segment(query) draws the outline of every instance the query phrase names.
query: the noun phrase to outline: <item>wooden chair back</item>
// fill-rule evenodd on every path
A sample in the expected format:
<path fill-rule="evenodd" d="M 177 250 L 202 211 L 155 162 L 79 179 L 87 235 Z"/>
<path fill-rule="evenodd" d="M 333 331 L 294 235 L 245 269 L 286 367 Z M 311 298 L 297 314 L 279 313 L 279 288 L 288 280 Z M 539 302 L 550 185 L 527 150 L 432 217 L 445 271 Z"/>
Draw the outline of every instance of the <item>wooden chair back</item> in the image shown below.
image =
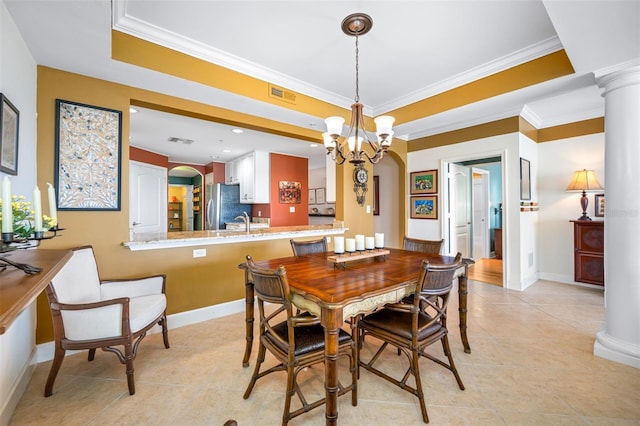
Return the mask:
<path fill-rule="evenodd" d="M 433 254 L 440 254 L 441 249 L 443 244 L 444 239 L 438 240 L 426 240 L 411 238 L 405 236 L 403 242 L 403 249 L 406 250 L 414 251 Z"/>
<path fill-rule="evenodd" d="M 327 251 L 327 243 L 325 238 L 321 238 L 323 239 L 304 241 L 296 241 L 291 238 L 290 242 L 293 252 L 295 256 L 301 256 L 307 254 L 319 253 L 323 253 Z"/>

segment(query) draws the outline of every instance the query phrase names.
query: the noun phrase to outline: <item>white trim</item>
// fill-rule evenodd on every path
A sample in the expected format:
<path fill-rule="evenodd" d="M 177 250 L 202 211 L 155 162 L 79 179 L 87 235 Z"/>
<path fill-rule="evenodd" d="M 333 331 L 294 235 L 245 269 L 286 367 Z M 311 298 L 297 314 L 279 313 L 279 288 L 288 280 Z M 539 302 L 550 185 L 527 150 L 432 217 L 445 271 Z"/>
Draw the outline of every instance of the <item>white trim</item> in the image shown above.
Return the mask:
<path fill-rule="evenodd" d="M 23 396 L 35 370 L 35 364 L 34 360 L 36 355 L 36 348 L 34 347 L 13 384 L 5 401 L 2 401 L 2 405 L 0 409 L 0 425 L 3 426 L 8 425 L 11 418 L 18 404 Z"/>
<path fill-rule="evenodd" d="M 623 341 L 607 334 L 605 330 L 601 330 L 596 335 L 596 339 L 594 343 L 594 355 L 616 362 L 631 366 L 636 368 L 640 368 L 640 346 Z"/>

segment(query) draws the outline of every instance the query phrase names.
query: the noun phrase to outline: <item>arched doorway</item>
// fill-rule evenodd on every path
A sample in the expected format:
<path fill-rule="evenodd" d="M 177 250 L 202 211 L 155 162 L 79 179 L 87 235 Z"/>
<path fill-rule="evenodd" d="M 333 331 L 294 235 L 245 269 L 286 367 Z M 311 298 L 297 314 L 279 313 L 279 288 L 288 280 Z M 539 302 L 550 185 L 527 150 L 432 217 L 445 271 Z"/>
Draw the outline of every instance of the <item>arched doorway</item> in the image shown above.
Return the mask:
<path fill-rule="evenodd" d="M 168 231 L 195 231 L 203 229 L 203 216 L 201 208 L 201 202 L 203 182 L 203 176 L 199 171 L 192 167 L 188 166 L 178 166 L 169 170 L 168 191 Z"/>

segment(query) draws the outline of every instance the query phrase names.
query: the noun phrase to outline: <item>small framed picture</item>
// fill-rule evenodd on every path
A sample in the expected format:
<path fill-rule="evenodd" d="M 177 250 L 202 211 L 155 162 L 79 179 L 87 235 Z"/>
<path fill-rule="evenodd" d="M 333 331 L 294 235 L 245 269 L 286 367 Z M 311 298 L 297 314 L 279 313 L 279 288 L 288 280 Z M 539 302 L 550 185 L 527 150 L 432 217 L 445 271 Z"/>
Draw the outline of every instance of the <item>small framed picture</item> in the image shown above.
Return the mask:
<path fill-rule="evenodd" d="M 316 203 L 319 204 L 325 204 L 325 188 L 317 188 L 316 191 Z"/>
<path fill-rule="evenodd" d="M 414 196 L 410 198 L 411 208 L 410 217 L 414 219 L 438 219 L 437 210 L 438 212 L 437 196 Z"/>
<path fill-rule="evenodd" d="M 316 204 L 316 190 L 314 189 L 309 189 L 308 192 L 308 204 Z"/>
<path fill-rule="evenodd" d="M 598 217 L 604 217 L 605 213 L 605 198 L 604 194 L 597 194 L 594 196 L 595 212 L 595 216 Z"/>
<path fill-rule="evenodd" d="M 429 171 L 412 172 L 410 175 L 410 194 L 434 194 L 438 192 L 437 189 L 438 184 L 437 179 L 437 170 L 427 170 Z"/>
<path fill-rule="evenodd" d="M 18 161 L 18 147 L 19 111 L 4 95 L 0 93 L 0 132 L 1 136 L 0 145 L 0 171 L 12 175 L 17 175 Z"/>

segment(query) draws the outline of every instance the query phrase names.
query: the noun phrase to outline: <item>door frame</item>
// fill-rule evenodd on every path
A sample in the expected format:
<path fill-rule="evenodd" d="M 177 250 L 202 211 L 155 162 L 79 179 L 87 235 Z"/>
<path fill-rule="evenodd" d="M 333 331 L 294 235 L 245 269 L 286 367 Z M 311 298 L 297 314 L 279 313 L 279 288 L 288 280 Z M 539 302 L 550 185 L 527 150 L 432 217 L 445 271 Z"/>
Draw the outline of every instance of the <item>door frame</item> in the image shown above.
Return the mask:
<path fill-rule="evenodd" d="M 475 246 L 477 242 L 475 236 L 476 227 L 481 226 L 482 254 L 483 258 L 490 258 L 490 239 L 489 224 L 490 212 L 489 203 L 490 199 L 489 188 L 489 171 L 484 169 L 472 166 L 471 168 L 472 174 L 472 210 L 475 211 L 476 192 L 474 187 L 475 183 L 473 176 L 475 174 L 481 175 L 482 197 L 485 209 L 484 214 L 485 224 L 475 222 L 475 216 L 472 211 L 472 227 L 473 231 L 471 252 L 475 252 Z"/>
<path fill-rule="evenodd" d="M 503 246 L 502 271 L 503 277 L 502 288 L 508 288 L 507 282 L 509 267 L 509 244 L 506 235 L 510 235 L 510 224 L 507 212 L 509 208 L 509 198 L 508 183 L 506 179 L 508 169 L 507 158 L 507 149 L 490 150 L 479 153 L 453 156 L 440 159 L 440 172 L 442 176 L 446 176 L 448 163 L 453 163 L 477 160 L 480 160 L 485 158 L 500 157 L 501 169 L 502 191 L 502 201 L 503 207 L 502 224 L 503 234 L 502 232 Z M 450 196 L 448 187 L 444 185 L 442 194 L 443 202 L 441 228 L 442 235 L 447 239 L 450 216 L 447 207 L 452 201 Z"/>

